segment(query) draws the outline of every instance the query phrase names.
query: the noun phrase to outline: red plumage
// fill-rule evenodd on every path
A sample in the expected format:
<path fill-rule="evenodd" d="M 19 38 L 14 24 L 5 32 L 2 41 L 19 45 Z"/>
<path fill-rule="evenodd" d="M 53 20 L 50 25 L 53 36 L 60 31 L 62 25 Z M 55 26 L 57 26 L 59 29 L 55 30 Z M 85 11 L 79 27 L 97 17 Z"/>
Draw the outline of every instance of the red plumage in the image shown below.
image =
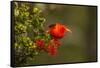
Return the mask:
<path fill-rule="evenodd" d="M 49 32 L 54 38 L 59 39 L 63 38 L 65 34 L 65 32 L 71 32 L 68 28 L 63 25 L 59 23 L 54 24 L 56 25 L 51 26 Z"/>

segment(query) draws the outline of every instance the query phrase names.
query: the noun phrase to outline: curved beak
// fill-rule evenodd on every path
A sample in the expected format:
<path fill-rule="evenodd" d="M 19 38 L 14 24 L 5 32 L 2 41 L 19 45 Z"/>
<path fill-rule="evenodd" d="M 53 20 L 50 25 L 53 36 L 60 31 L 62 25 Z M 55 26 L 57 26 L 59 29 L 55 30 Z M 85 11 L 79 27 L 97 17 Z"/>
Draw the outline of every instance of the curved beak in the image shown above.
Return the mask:
<path fill-rule="evenodd" d="M 69 29 L 67 28 L 66 27 L 66 31 L 70 32 L 71 33 L 73 32 Z"/>

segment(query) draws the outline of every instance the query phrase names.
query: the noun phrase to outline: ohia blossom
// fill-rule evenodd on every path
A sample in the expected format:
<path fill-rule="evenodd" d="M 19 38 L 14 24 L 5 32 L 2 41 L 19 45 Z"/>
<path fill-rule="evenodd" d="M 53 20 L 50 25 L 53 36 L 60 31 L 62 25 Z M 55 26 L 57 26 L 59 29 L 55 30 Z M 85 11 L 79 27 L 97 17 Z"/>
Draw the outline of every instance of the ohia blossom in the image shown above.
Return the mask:
<path fill-rule="evenodd" d="M 45 47 L 45 41 L 41 39 L 37 40 L 36 39 L 36 43 L 39 48 L 42 49 Z"/>
<path fill-rule="evenodd" d="M 57 54 L 57 48 L 55 46 L 49 45 L 48 44 L 48 49 L 47 47 L 49 55 L 54 56 L 58 55 Z"/>

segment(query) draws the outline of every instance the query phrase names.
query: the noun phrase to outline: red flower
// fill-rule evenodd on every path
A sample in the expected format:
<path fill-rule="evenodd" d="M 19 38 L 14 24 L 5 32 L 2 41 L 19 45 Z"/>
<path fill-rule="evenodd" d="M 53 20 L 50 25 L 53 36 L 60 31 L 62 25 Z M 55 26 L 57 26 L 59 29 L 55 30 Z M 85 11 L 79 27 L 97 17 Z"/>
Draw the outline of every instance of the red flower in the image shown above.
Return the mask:
<path fill-rule="evenodd" d="M 57 48 L 51 45 L 48 45 L 48 49 L 47 47 L 49 55 L 54 56 L 58 55 L 57 54 Z"/>
<path fill-rule="evenodd" d="M 45 41 L 43 40 L 37 40 L 36 43 L 37 45 L 40 49 L 44 49 L 45 45 Z"/>
<path fill-rule="evenodd" d="M 67 32 L 71 32 L 68 28 L 63 25 L 59 23 L 54 24 L 56 25 L 50 26 L 50 31 L 49 32 L 54 38 L 59 39 L 63 38 L 66 31 Z"/>
<path fill-rule="evenodd" d="M 53 41 L 56 47 L 59 47 L 61 44 L 59 40 L 58 39 L 54 39 Z"/>

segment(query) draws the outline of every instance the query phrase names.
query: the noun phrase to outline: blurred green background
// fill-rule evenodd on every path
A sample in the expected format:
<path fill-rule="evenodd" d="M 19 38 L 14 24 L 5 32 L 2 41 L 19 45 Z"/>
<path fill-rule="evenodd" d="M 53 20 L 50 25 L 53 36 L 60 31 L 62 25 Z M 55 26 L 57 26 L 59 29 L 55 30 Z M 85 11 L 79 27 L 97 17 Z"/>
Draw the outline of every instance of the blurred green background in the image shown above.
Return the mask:
<path fill-rule="evenodd" d="M 89 62 L 98 60 L 96 58 L 97 54 L 96 53 L 96 44 L 97 46 L 96 42 L 98 41 L 96 41 L 97 37 L 96 39 L 97 31 L 96 33 L 97 23 L 97 7 L 93 6 L 86 6 L 70 5 L 53 4 L 37 3 L 29 3 L 31 4 L 35 7 L 36 7 L 40 8 L 43 12 L 43 15 L 46 19 L 46 24 L 45 22 L 46 26 L 46 30 L 48 30 L 48 26 L 51 24 L 53 24 L 59 22 L 67 26 L 68 26 L 68 27 L 72 32 L 73 33 L 69 33 L 62 39 L 61 40 L 62 45 L 61 46 L 58 50 L 58 55 L 55 57 L 50 56 L 46 53 L 43 53 L 45 52 L 38 54 L 40 55 L 35 56 L 35 59 L 33 61 L 29 61 L 29 64 L 28 65 L 46 64 L 50 64 L 65 63 L 82 62 Z"/>
<path fill-rule="evenodd" d="M 53 24 L 57 22 L 59 22 L 66 25 L 67 27 L 73 32 L 68 34 L 61 40 L 62 44 L 58 51 L 58 55 L 55 57 L 48 56 L 48 54 L 42 53 L 38 56 L 36 56 L 36 60 L 37 60 L 39 61 L 30 62 L 35 65 L 36 64 L 47 64 L 64 63 L 81 62 L 97 61 L 96 60 L 96 32 L 97 24 L 96 26 L 97 20 L 96 21 L 97 17 L 97 8 L 92 6 L 83 6 L 71 5 L 67 5 L 51 4 L 45 4 L 37 3 L 33 3 L 35 7 L 37 7 L 41 9 L 42 9 L 43 13 L 44 17 L 45 16 L 46 20 L 46 24 L 47 28 L 46 26 L 47 29 L 49 24 Z"/>

